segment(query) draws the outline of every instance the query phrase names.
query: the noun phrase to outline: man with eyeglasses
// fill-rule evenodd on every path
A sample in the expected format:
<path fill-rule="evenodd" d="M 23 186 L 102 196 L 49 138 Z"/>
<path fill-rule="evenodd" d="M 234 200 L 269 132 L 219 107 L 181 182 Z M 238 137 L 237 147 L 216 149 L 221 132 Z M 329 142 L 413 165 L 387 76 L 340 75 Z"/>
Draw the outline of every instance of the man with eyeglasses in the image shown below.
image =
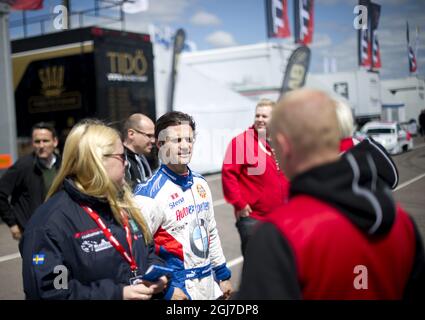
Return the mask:
<path fill-rule="evenodd" d="M 123 141 L 127 163 L 126 170 L 126 179 L 130 186 L 133 187 L 138 184 L 146 182 L 152 175 L 153 169 L 149 163 L 148 159 L 151 155 L 153 146 L 155 141 L 154 130 L 154 124 L 151 119 L 144 115 L 139 113 L 132 114 L 125 122 L 123 129 Z"/>
<path fill-rule="evenodd" d="M 213 203 L 210 189 L 205 179 L 200 175 L 192 171 L 188 166 L 191 160 L 195 138 L 195 123 L 190 115 L 180 112 L 174 111 L 165 114 L 158 119 L 155 126 L 155 135 L 162 165 L 159 169 L 147 183 L 136 187 L 135 192 L 137 201 L 154 237 L 156 251 L 174 271 L 171 282 L 165 295 L 165 299 L 182 300 L 190 299 L 197 300 L 204 299 L 229 298 L 233 290 L 230 280 L 231 273 L 226 264 L 214 215 Z"/>

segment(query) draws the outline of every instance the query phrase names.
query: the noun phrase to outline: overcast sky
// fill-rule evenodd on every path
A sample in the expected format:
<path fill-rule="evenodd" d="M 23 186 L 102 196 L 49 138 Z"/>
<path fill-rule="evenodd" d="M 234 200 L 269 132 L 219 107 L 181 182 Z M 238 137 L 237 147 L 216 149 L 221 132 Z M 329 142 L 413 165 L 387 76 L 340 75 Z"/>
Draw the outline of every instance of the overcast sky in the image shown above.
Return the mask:
<path fill-rule="evenodd" d="M 126 14 L 126 26 L 129 30 L 139 32 L 146 32 L 149 24 L 154 24 L 159 27 L 182 28 L 186 31 L 188 39 L 194 42 L 199 50 L 223 47 L 252 44 L 269 41 L 293 41 L 292 39 L 282 40 L 267 40 L 264 0 L 149 0 L 149 9 L 144 12 L 133 14 Z M 406 22 L 408 19 L 411 29 L 410 36 L 414 43 L 416 33 L 415 29 L 418 25 L 422 31 L 419 35 L 418 57 L 419 73 L 423 78 L 425 70 L 425 0 L 376 0 L 375 2 L 381 5 L 381 18 L 378 29 L 382 60 L 381 76 L 386 79 L 408 76 L 408 65 L 406 43 Z M 336 59 L 338 71 L 351 71 L 357 69 L 357 33 L 353 26 L 354 15 L 353 11 L 358 0 L 315 0 L 315 26 L 314 41 L 311 46 L 312 54 L 311 71 L 316 73 L 323 72 L 323 56 Z M 60 4 L 61 0 L 44 0 L 44 10 L 31 12 L 27 16 L 32 16 L 52 12 L 55 5 Z M 70 0 L 74 11 L 93 6 L 93 1 Z M 289 0 L 289 19 L 293 33 L 293 25 L 292 0 Z M 12 38 L 20 35 L 19 30 L 15 29 L 11 31 Z M 11 20 L 20 18 L 20 13 L 13 13 Z"/>

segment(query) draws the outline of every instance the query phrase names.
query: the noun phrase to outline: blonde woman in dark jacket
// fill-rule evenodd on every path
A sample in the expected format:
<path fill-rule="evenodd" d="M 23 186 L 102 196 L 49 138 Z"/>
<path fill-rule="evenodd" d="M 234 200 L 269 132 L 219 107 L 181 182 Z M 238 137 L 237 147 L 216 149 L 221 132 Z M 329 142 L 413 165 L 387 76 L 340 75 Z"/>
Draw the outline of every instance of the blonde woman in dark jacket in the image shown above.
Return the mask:
<path fill-rule="evenodd" d="M 65 144 L 62 165 L 48 193 L 47 200 L 35 213 L 29 222 L 20 245 L 20 249 L 23 260 L 23 270 L 24 290 L 28 299 L 150 299 L 155 294 L 161 293 L 167 284 L 167 279 L 164 275 L 155 284 L 143 281 L 135 285 L 130 285 L 130 279 L 143 274 L 151 264 L 163 264 L 162 260 L 155 255 L 151 235 L 142 216 L 134 203 L 132 195 L 124 178 L 125 160 L 123 146 L 117 131 L 98 121 L 86 121 L 75 126 L 69 135 Z"/>

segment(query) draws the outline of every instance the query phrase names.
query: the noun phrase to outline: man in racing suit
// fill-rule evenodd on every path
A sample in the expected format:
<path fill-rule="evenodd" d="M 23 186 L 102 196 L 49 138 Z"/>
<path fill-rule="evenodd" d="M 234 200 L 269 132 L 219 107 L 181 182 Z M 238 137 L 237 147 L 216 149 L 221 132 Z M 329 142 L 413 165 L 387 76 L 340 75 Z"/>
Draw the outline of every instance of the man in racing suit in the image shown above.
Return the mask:
<path fill-rule="evenodd" d="M 154 176 L 145 184 L 138 185 L 135 189 L 136 199 L 149 225 L 155 241 L 156 252 L 166 261 L 167 265 L 175 270 L 165 296 L 166 299 L 215 299 L 222 295 L 227 299 L 233 291 L 230 281 L 231 273 L 226 265 L 214 216 L 213 203 L 211 193 L 207 183 L 203 177 L 191 171 L 187 166 L 191 159 L 194 140 L 195 123 L 189 115 L 179 112 L 170 112 L 158 119 L 155 128 L 155 133 L 160 158 L 163 164 Z"/>

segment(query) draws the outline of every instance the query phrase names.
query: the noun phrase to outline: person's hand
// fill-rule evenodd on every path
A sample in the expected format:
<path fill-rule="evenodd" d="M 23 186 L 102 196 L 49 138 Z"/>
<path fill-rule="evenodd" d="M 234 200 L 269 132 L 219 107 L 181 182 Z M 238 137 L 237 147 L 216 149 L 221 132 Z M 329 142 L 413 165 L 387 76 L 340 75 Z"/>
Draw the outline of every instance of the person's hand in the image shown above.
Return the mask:
<path fill-rule="evenodd" d="M 238 220 L 240 218 L 243 217 L 248 217 L 252 211 L 252 210 L 249 204 L 247 204 L 244 208 L 236 212 L 236 216 Z"/>
<path fill-rule="evenodd" d="M 168 280 L 166 276 L 163 276 L 159 278 L 157 282 L 153 282 L 143 281 L 144 284 L 148 287 L 152 289 L 153 289 L 153 293 L 156 294 L 164 291 L 167 286 L 168 282 Z"/>
<path fill-rule="evenodd" d="M 233 288 L 231 283 L 230 280 L 226 280 L 219 282 L 219 284 L 220 288 L 223 293 L 223 298 L 227 300 L 227 298 L 228 300 L 233 292 Z"/>
<path fill-rule="evenodd" d="M 185 294 L 180 288 L 176 287 L 175 286 L 173 294 L 171 298 L 171 300 L 188 300 L 188 298 Z"/>
<path fill-rule="evenodd" d="M 125 286 L 123 289 L 123 300 L 150 300 L 154 292 L 154 288 L 148 287 L 143 283 L 137 283 L 139 284 Z"/>
<path fill-rule="evenodd" d="M 18 225 L 14 225 L 10 227 L 10 229 L 13 239 L 20 241 L 19 240 L 21 239 L 22 235 L 22 234 Z"/>

